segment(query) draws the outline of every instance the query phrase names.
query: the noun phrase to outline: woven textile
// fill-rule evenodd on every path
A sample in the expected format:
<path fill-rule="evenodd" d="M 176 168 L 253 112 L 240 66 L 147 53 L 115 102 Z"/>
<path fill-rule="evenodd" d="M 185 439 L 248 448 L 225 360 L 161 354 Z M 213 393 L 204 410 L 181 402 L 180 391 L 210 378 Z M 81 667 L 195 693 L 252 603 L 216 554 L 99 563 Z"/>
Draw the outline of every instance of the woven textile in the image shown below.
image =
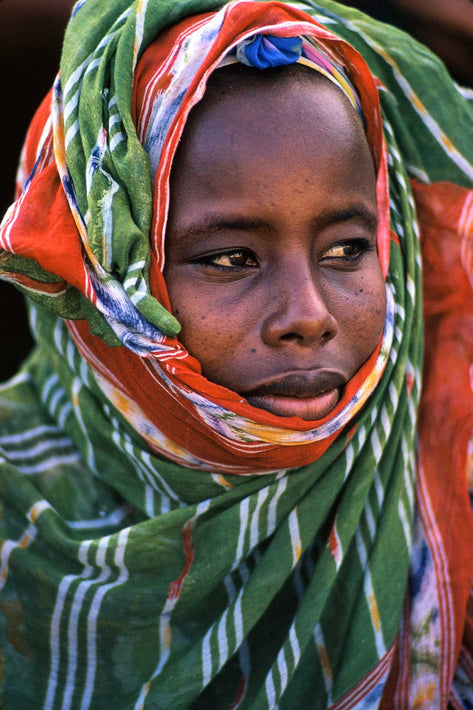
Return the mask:
<path fill-rule="evenodd" d="M 467 603 L 473 568 L 473 535 L 467 490 L 473 411 L 470 382 L 473 194 L 472 110 L 468 96 L 452 83 L 436 58 L 402 34 L 326 0 L 321 4 L 233 3 L 218 11 L 219 3 L 146 0 L 88 0 L 77 3 L 66 37 L 60 75 L 32 125 L 23 156 L 17 199 L 1 225 L 0 270 L 32 298 L 31 320 L 38 347 L 15 378 L 0 389 L 2 536 L 0 583 L 1 685 L 5 707 L 86 708 L 313 708 L 468 707 L 473 700 Z M 206 78 L 232 44 L 265 29 L 276 35 L 284 25 L 285 36 L 309 35 L 341 61 L 358 94 L 378 175 L 379 249 L 389 297 L 385 329 L 377 350 L 348 386 L 335 412 L 316 426 L 256 412 L 237 395 L 204 381 L 198 366 L 179 343 L 177 321 L 170 315 L 161 267 L 172 156 L 192 103 L 199 99 Z M 146 117 L 147 49 L 160 31 L 166 89 Z M 424 342 L 423 289 L 426 363 L 423 392 L 420 399 Z M 422 273 L 419 223 L 426 271 Z"/>

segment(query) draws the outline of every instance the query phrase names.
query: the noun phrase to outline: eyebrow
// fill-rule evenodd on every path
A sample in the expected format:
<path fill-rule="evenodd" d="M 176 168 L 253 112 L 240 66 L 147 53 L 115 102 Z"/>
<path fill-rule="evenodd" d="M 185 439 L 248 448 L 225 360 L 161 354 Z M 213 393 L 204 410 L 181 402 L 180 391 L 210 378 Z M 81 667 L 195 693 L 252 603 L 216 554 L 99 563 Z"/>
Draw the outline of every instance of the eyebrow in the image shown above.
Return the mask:
<path fill-rule="evenodd" d="M 188 237 L 205 236 L 218 233 L 224 231 L 236 231 L 267 230 L 273 228 L 266 221 L 258 219 L 234 218 L 226 218 L 219 215 L 215 215 L 209 214 L 199 222 L 191 224 L 188 228 L 178 229 L 173 235 L 177 242 L 185 240 Z"/>
<path fill-rule="evenodd" d="M 266 221 L 258 218 L 230 217 L 210 213 L 199 222 L 181 230 L 176 230 L 173 236 L 178 242 L 187 238 L 215 234 L 224 231 L 239 231 L 264 230 L 273 231 L 274 227 Z M 334 224 L 346 222 L 358 219 L 363 221 L 369 230 L 376 231 L 378 224 L 378 215 L 361 203 L 340 209 L 332 209 L 321 213 L 314 221 L 314 228 L 318 230 Z"/>
<path fill-rule="evenodd" d="M 317 226 L 319 228 L 333 224 L 341 223 L 356 219 L 360 219 L 370 229 L 374 231 L 378 228 L 378 213 L 371 210 L 361 203 L 358 203 L 342 209 L 336 210 L 330 210 L 320 216 L 317 220 Z"/>

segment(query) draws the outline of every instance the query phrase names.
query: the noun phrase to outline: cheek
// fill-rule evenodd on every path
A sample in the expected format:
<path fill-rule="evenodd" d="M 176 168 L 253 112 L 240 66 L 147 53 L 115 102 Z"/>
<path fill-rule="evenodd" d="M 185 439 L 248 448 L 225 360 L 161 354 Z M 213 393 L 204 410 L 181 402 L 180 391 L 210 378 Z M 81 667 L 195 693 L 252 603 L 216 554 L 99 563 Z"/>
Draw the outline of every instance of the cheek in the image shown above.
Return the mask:
<path fill-rule="evenodd" d="M 216 305 L 216 299 L 209 296 L 202 292 L 196 293 L 195 289 L 184 286 L 180 288 L 168 288 L 173 312 L 181 325 L 181 331 L 178 337 L 180 341 L 192 355 L 198 359 L 202 367 L 203 374 L 208 378 L 217 382 L 221 381 L 221 373 L 228 373 L 232 362 L 248 332 L 248 322 L 247 314 L 238 307 L 232 307 L 224 308 L 220 305 Z"/>
<path fill-rule="evenodd" d="M 362 278 L 358 287 L 353 292 L 346 306 L 349 317 L 345 322 L 355 363 L 355 369 L 359 368 L 370 356 L 375 349 L 382 334 L 386 315 L 386 299 L 385 286 L 380 273 L 379 278 Z"/>
<path fill-rule="evenodd" d="M 373 254 L 362 270 L 341 276 L 337 273 L 333 276 L 325 293 L 328 298 L 326 302 L 337 323 L 337 335 L 331 343 L 331 354 L 338 359 L 350 377 L 362 366 L 375 350 L 383 331 L 386 312 L 386 294 L 384 281 L 377 257 Z"/>

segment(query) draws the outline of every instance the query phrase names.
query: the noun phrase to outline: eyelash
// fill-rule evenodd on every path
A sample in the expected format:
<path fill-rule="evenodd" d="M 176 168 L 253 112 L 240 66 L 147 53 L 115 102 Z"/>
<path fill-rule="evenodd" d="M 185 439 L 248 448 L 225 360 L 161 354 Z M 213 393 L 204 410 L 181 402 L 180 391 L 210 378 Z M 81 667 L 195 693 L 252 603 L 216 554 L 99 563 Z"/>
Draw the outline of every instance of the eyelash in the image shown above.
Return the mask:
<path fill-rule="evenodd" d="M 244 248 L 240 248 L 202 256 L 195 259 L 194 263 L 208 266 L 221 271 L 229 271 L 244 270 L 250 268 L 257 268 L 258 264 L 258 260 L 251 250 Z M 357 250 L 356 254 L 341 256 L 322 256 L 321 261 L 330 260 L 354 263 L 359 260 L 365 254 L 374 250 L 375 248 L 371 241 L 365 238 L 358 238 L 338 242 L 329 247 L 324 254 L 338 248 L 348 247 Z M 254 263 L 250 265 L 246 264 L 235 264 L 225 265 L 216 263 L 216 259 L 224 257 L 234 258 L 238 255 L 247 261 L 251 259 Z"/>
<path fill-rule="evenodd" d="M 258 264 L 257 260 L 254 254 L 249 249 L 240 248 L 207 255 L 197 258 L 194 263 L 205 265 L 223 271 L 232 271 L 249 268 L 255 268 Z M 240 255 L 248 260 L 248 258 L 252 259 L 255 263 L 250 266 L 242 264 L 224 265 L 216 263 L 216 259 L 223 257 L 234 257 Z"/>
<path fill-rule="evenodd" d="M 338 248 L 342 248 L 348 247 L 356 249 L 358 253 L 339 257 L 323 256 L 321 260 L 329 260 L 331 259 L 352 262 L 356 262 L 365 254 L 373 251 L 375 247 L 369 239 L 363 238 L 359 238 L 355 239 L 347 240 L 333 244 L 325 253 L 329 252 Z"/>

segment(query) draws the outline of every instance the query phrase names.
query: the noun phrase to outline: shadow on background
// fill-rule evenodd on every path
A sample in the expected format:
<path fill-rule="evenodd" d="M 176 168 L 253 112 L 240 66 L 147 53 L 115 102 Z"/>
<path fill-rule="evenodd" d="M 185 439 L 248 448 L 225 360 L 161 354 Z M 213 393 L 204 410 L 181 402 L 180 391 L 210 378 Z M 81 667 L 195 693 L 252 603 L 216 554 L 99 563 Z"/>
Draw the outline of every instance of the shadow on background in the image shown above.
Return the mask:
<path fill-rule="evenodd" d="M 0 5 L 0 45 L 1 49 L 0 76 L 0 134 L 2 138 L 2 169 L 0 173 L 0 217 L 13 200 L 16 168 L 20 151 L 28 125 L 36 109 L 53 82 L 58 66 L 63 32 L 73 4 L 72 0 L 1 0 Z M 4 381 L 15 372 L 32 347 L 32 340 L 27 327 L 23 298 L 14 287 L 0 280 L 1 327 L 0 350 L 0 381 Z"/>
<path fill-rule="evenodd" d="M 344 0 L 344 4 L 353 6 L 382 21 L 398 26 L 429 47 L 444 61 L 455 80 L 466 86 L 473 86 L 473 0 Z"/>

